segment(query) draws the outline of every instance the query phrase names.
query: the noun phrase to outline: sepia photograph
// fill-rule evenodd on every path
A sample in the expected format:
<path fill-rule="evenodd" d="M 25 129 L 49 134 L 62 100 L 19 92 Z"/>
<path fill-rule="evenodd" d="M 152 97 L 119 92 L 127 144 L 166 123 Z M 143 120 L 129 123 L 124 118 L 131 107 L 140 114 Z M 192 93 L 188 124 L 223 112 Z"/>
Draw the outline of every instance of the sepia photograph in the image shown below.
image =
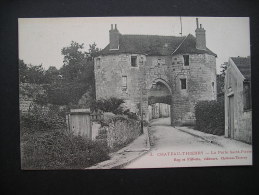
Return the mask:
<path fill-rule="evenodd" d="M 19 84 L 20 144 L 22 170 L 58 170 L 77 169 L 81 170 L 98 169 L 134 169 L 223 166 L 252 166 L 252 117 L 250 31 L 250 17 L 174 17 L 88 17 L 44 18 L 18 18 Z"/>

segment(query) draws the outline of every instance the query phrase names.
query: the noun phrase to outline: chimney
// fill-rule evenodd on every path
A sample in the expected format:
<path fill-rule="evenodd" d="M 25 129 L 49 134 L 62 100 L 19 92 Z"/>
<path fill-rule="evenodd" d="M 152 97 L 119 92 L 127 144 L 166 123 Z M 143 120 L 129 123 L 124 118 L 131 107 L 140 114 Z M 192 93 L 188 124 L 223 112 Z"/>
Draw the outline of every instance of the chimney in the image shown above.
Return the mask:
<path fill-rule="evenodd" d="M 119 42 L 120 34 L 117 28 L 117 24 L 115 24 L 115 28 L 113 28 L 113 24 L 111 24 L 111 30 L 109 32 L 110 50 L 118 50 L 119 48 Z"/>
<path fill-rule="evenodd" d="M 196 48 L 202 50 L 206 50 L 206 37 L 205 32 L 206 32 L 200 23 L 200 28 L 199 25 L 198 18 L 196 18 L 196 27 L 197 27 L 195 31 L 196 35 Z"/>

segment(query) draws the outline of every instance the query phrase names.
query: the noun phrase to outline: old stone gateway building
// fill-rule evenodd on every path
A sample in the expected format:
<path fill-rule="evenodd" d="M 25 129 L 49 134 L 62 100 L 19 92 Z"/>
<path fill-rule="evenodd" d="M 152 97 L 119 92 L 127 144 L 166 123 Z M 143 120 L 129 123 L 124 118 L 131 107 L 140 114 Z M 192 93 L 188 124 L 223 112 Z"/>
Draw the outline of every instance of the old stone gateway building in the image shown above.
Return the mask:
<path fill-rule="evenodd" d="M 128 107 L 134 112 L 140 114 L 140 108 L 142 105 L 142 112 L 145 120 L 150 119 L 148 106 L 150 103 L 150 97 L 157 97 L 153 103 L 157 102 L 165 97 L 169 97 L 171 106 L 171 125 L 178 125 L 191 124 L 195 123 L 194 107 L 197 102 L 201 100 L 216 100 L 216 58 L 218 56 L 206 47 L 206 41 L 205 30 L 196 19 L 197 26 L 196 33 L 196 37 L 190 34 L 186 36 L 179 36 L 137 35 L 131 35 L 121 34 L 118 29 L 116 24 L 111 26 L 109 33 L 110 42 L 99 54 L 95 59 L 96 99 L 103 99 L 115 97 L 124 99 Z"/>

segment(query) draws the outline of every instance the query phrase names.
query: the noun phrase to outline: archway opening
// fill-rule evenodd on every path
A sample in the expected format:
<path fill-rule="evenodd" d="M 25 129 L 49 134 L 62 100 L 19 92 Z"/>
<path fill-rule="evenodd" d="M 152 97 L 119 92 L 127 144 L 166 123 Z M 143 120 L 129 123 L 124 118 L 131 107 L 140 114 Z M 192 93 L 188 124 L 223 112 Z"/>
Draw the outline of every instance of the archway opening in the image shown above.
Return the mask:
<path fill-rule="evenodd" d="M 170 125 L 171 123 L 171 108 L 172 94 L 170 86 L 164 81 L 160 79 L 156 79 L 158 80 L 153 81 L 152 85 L 149 90 L 148 93 L 148 106 L 149 114 L 148 112 L 149 117 L 149 121 L 161 118 L 164 120 L 158 120 L 162 122 L 161 126 L 162 125 Z"/>

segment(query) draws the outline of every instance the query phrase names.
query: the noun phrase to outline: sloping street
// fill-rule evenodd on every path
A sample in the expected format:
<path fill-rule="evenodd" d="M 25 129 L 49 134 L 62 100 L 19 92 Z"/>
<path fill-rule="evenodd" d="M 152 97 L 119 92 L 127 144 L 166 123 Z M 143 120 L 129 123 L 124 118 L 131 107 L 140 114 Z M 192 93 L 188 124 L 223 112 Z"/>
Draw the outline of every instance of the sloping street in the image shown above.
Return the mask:
<path fill-rule="evenodd" d="M 237 141 L 228 139 L 223 136 L 217 136 L 208 134 L 184 127 L 170 127 L 170 118 L 165 118 L 161 119 L 157 119 L 152 121 L 150 129 L 150 136 L 151 150 L 147 153 L 124 167 L 125 168 L 156 168 L 177 167 L 200 166 L 241 165 L 252 163 L 252 149 L 251 145 Z"/>

